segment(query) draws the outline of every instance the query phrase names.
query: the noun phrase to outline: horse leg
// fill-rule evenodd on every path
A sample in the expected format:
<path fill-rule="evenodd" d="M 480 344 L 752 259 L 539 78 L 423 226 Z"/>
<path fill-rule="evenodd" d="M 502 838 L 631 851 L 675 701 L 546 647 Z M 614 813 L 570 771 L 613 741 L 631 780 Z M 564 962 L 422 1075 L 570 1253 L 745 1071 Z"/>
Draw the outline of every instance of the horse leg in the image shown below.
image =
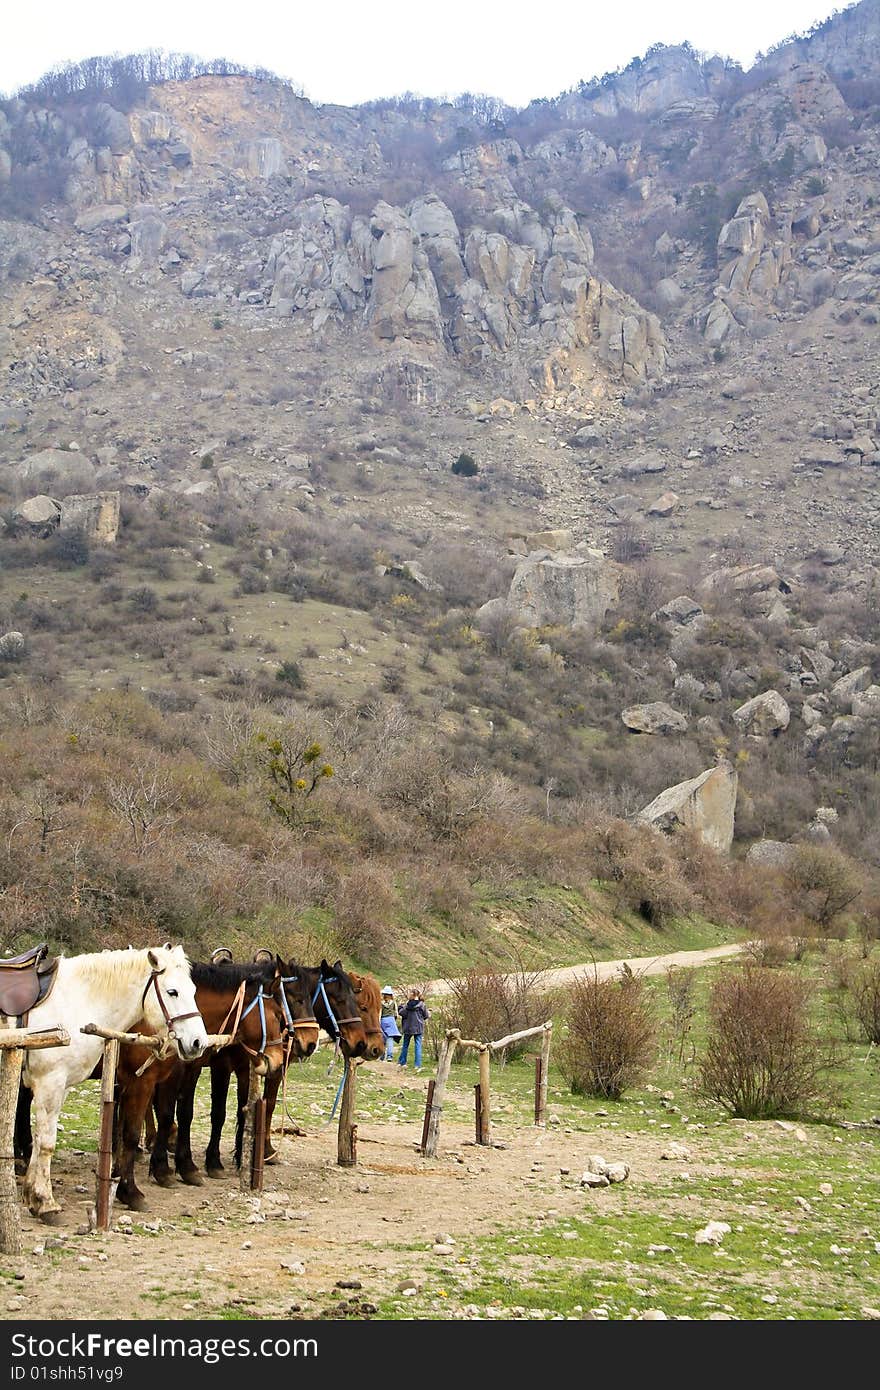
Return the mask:
<path fill-rule="evenodd" d="M 125 1087 L 120 1088 L 117 1110 L 118 1114 L 118 1133 L 115 1148 L 115 1172 L 119 1179 L 117 1190 L 117 1199 L 132 1210 L 143 1211 L 147 1205 L 145 1195 L 138 1187 L 135 1175 L 135 1163 L 143 1119 L 153 1097 L 155 1082 L 148 1072 L 141 1077 L 133 1077 Z"/>
<path fill-rule="evenodd" d="M 151 1152 L 149 1168 L 150 1174 L 159 1185 L 165 1187 L 173 1186 L 175 1181 L 169 1164 L 168 1153 L 169 1137 L 174 1120 L 174 1111 L 179 1083 L 180 1067 L 175 1067 L 170 1076 L 156 1085 L 154 1093 L 154 1102 L 156 1118 L 156 1136 Z"/>
<path fill-rule="evenodd" d="M 249 1062 L 245 1059 L 237 1062 L 235 1066 L 237 1082 L 237 1101 L 235 1147 L 235 1167 L 240 1170 L 242 1163 L 244 1131 L 247 1111 L 247 1101 L 249 1090 Z"/>
<path fill-rule="evenodd" d="M 175 1167 L 178 1175 L 186 1185 L 202 1185 L 203 1180 L 192 1157 L 191 1138 L 191 1129 L 194 1106 L 194 1097 L 200 1069 L 193 1066 L 183 1068 L 183 1078 L 177 1098 L 177 1123 L 178 1131 L 175 1146 Z"/>
<path fill-rule="evenodd" d="M 33 1095 L 29 1086 L 20 1084 L 15 1118 L 14 1139 L 15 1171 L 17 1176 L 24 1176 L 31 1157 L 33 1146 L 31 1122 L 31 1110 Z"/>
<path fill-rule="evenodd" d="M 264 1163 L 269 1164 L 276 1163 L 278 1156 L 271 1139 L 272 1119 L 283 1075 L 286 1068 L 282 1065 L 282 1068 L 273 1073 L 266 1079 L 264 1087 L 264 1096 L 266 1103 Z M 284 1117 L 282 1113 L 282 1127 L 283 1125 Z"/>
<path fill-rule="evenodd" d="M 212 1178 L 222 1177 L 224 1173 L 220 1152 L 220 1141 L 226 1114 L 231 1067 L 226 1057 L 221 1054 L 210 1065 L 211 1103 L 211 1128 L 210 1139 L 205 1155 L 205 1167 L 208 1176 Z"/>
<path fill-rule="evenodd" d="M 61 1210 L 54 1197 L 51 1181 L 51 1161 L 56 1147 L 58 1119 L 66 1090 L 64 1075 L 57 1071 L 37 1074 L 30 1070 L 33 1090 L 34 1130 L 34 1144 L 24 1183 L 24 1194 L 33 1215 L 51 1222 Z"/>

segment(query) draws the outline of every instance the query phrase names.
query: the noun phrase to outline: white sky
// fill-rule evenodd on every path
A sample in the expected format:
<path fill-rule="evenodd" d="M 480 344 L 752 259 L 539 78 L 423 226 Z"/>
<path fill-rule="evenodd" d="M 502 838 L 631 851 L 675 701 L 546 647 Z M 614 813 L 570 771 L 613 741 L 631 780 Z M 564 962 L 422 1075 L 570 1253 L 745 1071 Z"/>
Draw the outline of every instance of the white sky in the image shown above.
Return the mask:
<path fill-rule="evenodd" d="M 429 6 L 416 0 L 330 0 L 326 4 L 271 0 L 151 0 L 144 4 L 105 0 L 42 0 L 30 4 L 12 1 L 5 14 L 0 62 L 0 92 L 9 93 L 65 61 L 152 48 L 189 52 L 208 58 L 222 56 L 247 65 L 263 66 L 298 83 L 313 101 L 349 104 L 410 90 L 429 97 L 468 91 L 493 94 L 516 106 L 538 96 L 554 96 L 579 82 L 622 66 L 656 42 L 677 43 L 687 39 L 698 49 L 720 53 L 749 65 L 755 53 L 829 15 L 836 0 L 740 0 L 726 5 L 704 0 L 554 0 L 545 6 L 535 0 L 437 0 Z"/>

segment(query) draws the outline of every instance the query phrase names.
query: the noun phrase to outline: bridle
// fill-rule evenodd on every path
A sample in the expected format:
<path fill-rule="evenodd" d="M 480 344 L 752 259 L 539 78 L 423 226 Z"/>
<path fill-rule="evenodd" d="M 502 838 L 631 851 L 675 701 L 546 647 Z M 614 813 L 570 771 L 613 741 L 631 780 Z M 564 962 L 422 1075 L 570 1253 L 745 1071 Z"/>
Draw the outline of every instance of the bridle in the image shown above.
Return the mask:
<path fill-rule="evenodd" d="M 327 1030 L 338 1045 L 341 1039 L 341 1027 L 345 1025 L 363 1023 L 360 1015 L 338 1019 L 334 1013 L 325 988 L 325 977 L 321 974 L 314 994 L 312 998 L 312 1007 L 320 996 L 326 1009 L 330 1026 Z M 332 975 L 327 977 L 327 981 L 338 980 L 338 976 Z"/>
<path fill-rule="evenodd" d="M 165 968 L 153 967 L 148 981 L 144 988 L 141 1004 L 143 1009 L 147 994 L 151 987 L 154 989 L 159 1006 L 166 1023 L 169 1037 L 176 1037 L 173 1025 L 185 1020 L 195 1018 L 202 1018 L 199 1009 L 171 1016 L 167 1007 L 158 983 L 158 977 L 165 972 Z"/>
<path fill-rule="evenodd" d="M 258 1058 L 265 1055 L 267 1047 L 284 1046 L 284 1037 L 269 1039 L 268 1035 L 265 1005 L 267 999 L 273 996 L 265 993 L 263 981 L 258 981 L 255 995 L 248 1005 L 244 1007 L 245 996 L 247 985 L 254 981 L 242 980 L 228 1012 L 219 1029 L 220 1034 L 225 1033 L 230 1019 L 234 1016 L 234 1024 L 231 1030 L 233 1040 L 251 1056 Z M 255 1008 L 258 1010 L 261 1027 L 261 1040 L 259 1049 L 253 1048 L 242 1039 L 237 1036 L 242 1023 Z"/>
<path fill-rule="evenodd" d="M 292 1031 L 298 1028 L 314 1028 L 318 1026 L 313 1012 L 311 1018 L 295 1020 L 292 1015 L 285 985 L 293 983 L 299 983 L 302 978 L 296 974 L 277 976 L 274 983 L 280 985 L 279 997 L 278 1001 L 282 1009 L 288 1030 Z M 311 1002 L 313 1008 L 314 998 Z"/>

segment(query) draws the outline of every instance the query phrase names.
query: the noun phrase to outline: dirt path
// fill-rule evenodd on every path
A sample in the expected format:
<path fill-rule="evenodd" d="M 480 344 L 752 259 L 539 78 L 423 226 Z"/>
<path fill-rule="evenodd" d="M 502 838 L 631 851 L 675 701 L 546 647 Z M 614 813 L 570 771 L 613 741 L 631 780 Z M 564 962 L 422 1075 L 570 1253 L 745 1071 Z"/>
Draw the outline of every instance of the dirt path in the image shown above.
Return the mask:
<path fill-rule="evenodd" d="M 743 950 L 741 943 L 705 949 L 675 952 L 660 956 L 628 958 L 624 960 L 603 961 L 550 969 L 541 973 L 541 986 L 552 988 L 568 984 L 585 974 L 596 970 L 600 979 L 613 978 L 625 965 L 636 974 L 654 975 L 663 974 L 674 968 L 700 966 L 716 960 L 735 956 Z M 444 978 L 427 982 L 426 992 L 434 997 L 451 994 L 451 983 Z M 508 976 L 512 981 L 516 976 Z"/>

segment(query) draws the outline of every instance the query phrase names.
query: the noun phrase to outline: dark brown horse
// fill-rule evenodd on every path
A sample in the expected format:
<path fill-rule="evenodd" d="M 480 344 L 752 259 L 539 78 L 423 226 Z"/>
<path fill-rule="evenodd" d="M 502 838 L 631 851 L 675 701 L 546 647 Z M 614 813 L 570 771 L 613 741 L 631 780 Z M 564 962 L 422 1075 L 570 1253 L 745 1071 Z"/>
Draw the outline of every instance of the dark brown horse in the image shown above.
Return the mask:
<path fill-rule="evenodd" d="M 228 1088 L 232 1074 L 237 1078 L 237 1110 L 235 1144 L 236 1164 L 240 1166 L 249 1082 L 249 1058 L 241 1049 L 230 1047 L 219 1052 L 209 1063 L 211 1072 L 211 1134 L 205 1157 L 205 1169 L 209 1177 L 221 1177 L 224 1171 L 220 1154 L 220 1140 L 226 1116 Z M 286 1027 L 285 1069 L 291 1059 L 303 1059 L 312 1055 L 318 1043 L 319 1029 L 312 1003 L 312 972 L 292 960 L 286 964 L 276 955 L 276 995 L 284 1015 Z M 239 967 L 245 971 L 257 972 L 264 967 L 260 963 Z M 279 1073 L 273 1072 L 266 1080 L 266 1087 L 273 1085 Z M 259 952 L 260 961 L 272 958 L 270 952 Z"/>
<path fill-rule="evenodd" d="M 345 1057 L 367 1056 L 367 1034 L 358 1008 L 352 981 L 338 959 L 332 967 L 323 959 L 319 967 L 308 967 L 289 962 L 288 973 L 295 971 L 310 1001 L 317 1023 L 337 1042 Z M 266 1128 L 265 1161 L 272 1163 L 277 1156 L 270 1139 L 272 1119 L 283 1075 L 283 1071 L 267 1077 L 264 1089 L 266 1104 Z M 216 1104 L 218 1113 L 225 1114 L 229 1076 L 224 1077 L 221 1069 L 212 1069 L 212 1115 Z M 242 1091 L 246 1096 L 246 1079 L 239 1075 L 239 1112 L 243 1104 Z M 236 1163 L 241 1163 L 241 1145 L 236 1143 Z M 223 1168 L 217 1168 L 212 1175 L 219 1176 Z"/>

